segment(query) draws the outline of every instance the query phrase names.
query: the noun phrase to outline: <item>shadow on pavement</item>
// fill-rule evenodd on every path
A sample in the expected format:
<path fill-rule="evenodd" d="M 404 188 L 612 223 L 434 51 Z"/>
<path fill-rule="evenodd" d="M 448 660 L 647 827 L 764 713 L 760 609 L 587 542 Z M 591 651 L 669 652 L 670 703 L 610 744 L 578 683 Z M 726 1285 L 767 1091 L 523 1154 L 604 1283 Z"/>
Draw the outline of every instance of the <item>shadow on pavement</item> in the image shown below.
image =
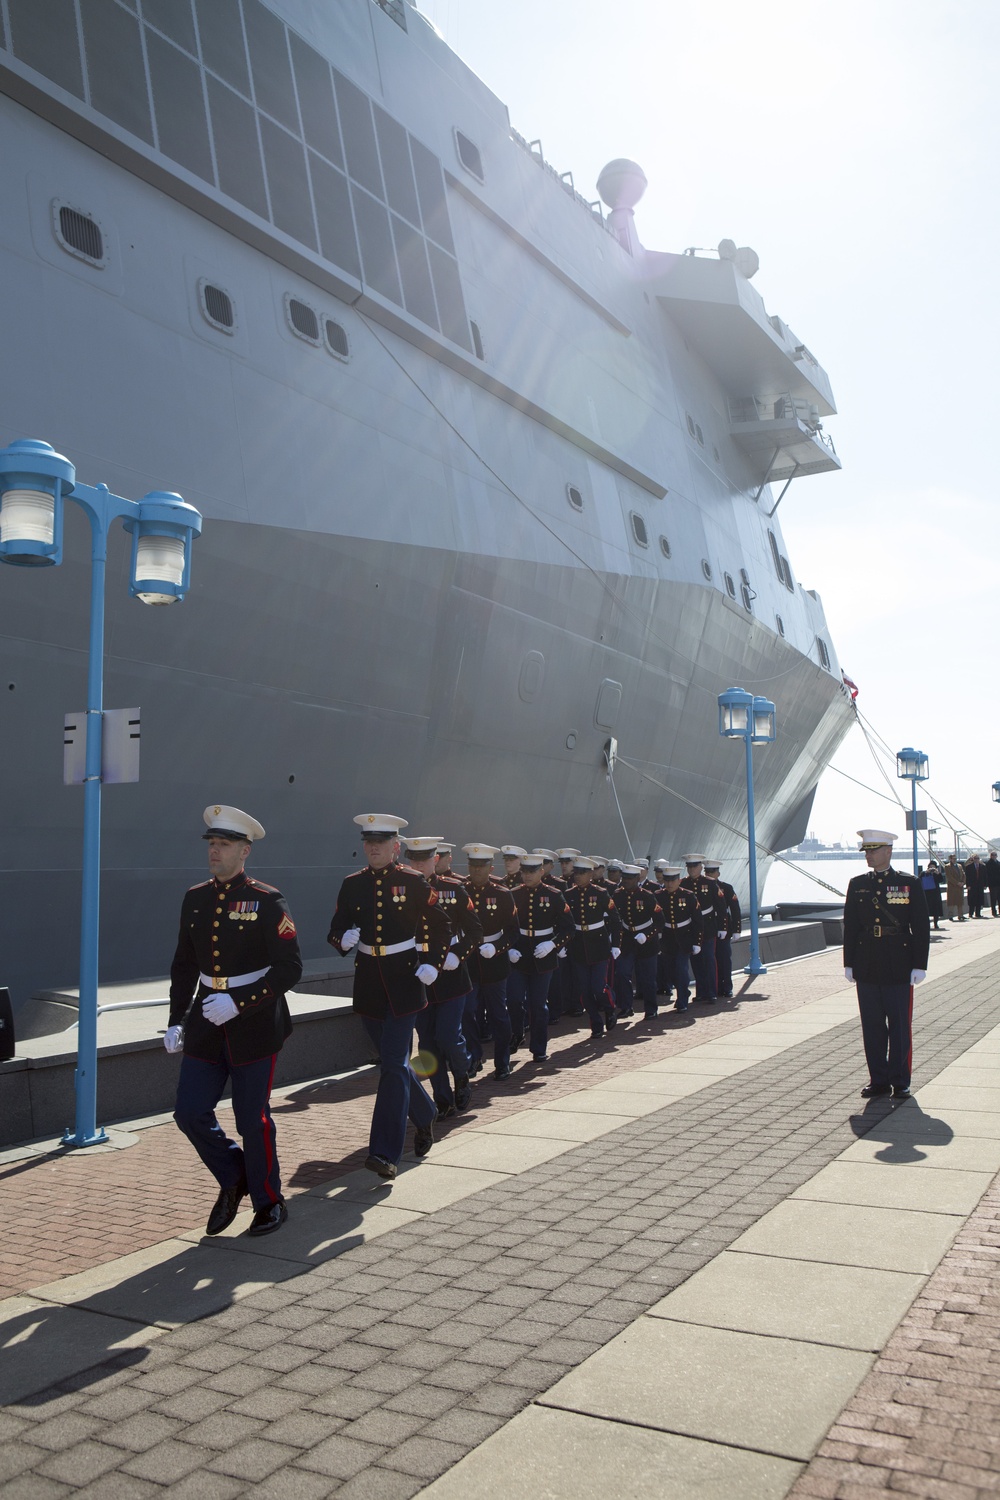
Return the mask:
<path fill-rule="evenodd" d="M 849 1122 L 855 1135 L 861 1137 L 868 1136 L 877 1126 L 886 1145 L 876 1153 L 876 1160 L 890 1164 L 904 1164 L 926 1160 L 928 1153 L 920 1149 L 921 1145 L 944 1146 L 953 1139 L 954 1131 L 946 1121 L 925 1113 L 914 1099 L 895 1107 L 890 1100 L 882 1098 L 871 1100 L 860 1115 L 852 1115 Z"/>

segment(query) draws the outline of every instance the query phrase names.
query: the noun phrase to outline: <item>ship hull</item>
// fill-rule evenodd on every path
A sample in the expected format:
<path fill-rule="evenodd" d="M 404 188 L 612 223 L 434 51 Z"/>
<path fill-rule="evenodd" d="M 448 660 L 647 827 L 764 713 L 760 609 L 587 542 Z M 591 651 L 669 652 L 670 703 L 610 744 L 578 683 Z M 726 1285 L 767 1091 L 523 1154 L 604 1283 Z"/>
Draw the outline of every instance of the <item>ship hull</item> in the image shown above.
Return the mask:
<path fill-rule="evenodd" d="M 719 681 L 762 683 L 778 705 L 779 738 L 756 753 L 758 839 L 767 848 L 787 847 L 802 837 L 818 774 L 845 732 L 850 710 L 832 678 L 710 590 L 655 580 L 592 575 L 582 570 L 217 521 L 197 544 L 198 589 L 179 608 L 147 610 L 127 598 L 125 538 L 114 538 L 109 570 L 105 704 L 142 709 L 141 780 L 103 793 L 102 980 L 164 974 L 172 953 L 181 892 L 201 875 L 200 809 L 215 798 L 246 807 L 268 828 L 253 867 L 287 892 L 307 957 L 321 957 L 338 883 L 359 861 L 352 814 L 369 808 L 400 813 L 416 829 L 451 839 L 585 847 L 605 854 L 679 855 L 707 845 L 745 893 L 745 790 L 741 750 L 718 736 L 716 698 Z M 62 782 L 62 712 L 82 705 L 85 689 L 84 627 L 90 581 L 81 525 L 70 520 L 67 560 L 60 570 L 5 571 L 1 623 L 8 765 L 0 801 L 8 855 L 0 881 L 5 918 L 4 977 L 19 1004 L 37 989 L 74 982 L 77 960 L 82 792 Z M 604 749 L 613 735 L 621 758 L 609 783 Z"/>

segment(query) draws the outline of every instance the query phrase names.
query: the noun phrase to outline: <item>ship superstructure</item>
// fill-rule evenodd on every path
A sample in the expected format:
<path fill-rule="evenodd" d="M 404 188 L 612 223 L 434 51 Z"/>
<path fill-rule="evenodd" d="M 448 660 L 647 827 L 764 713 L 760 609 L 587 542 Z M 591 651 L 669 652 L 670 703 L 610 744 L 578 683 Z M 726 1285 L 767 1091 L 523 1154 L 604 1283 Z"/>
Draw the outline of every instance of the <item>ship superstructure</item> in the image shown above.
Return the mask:
<path fill-rule="evenodd" d="M 121 581 L 126 538 L 109 570 L 106 703 L 143 708 L 142 780 L 105 796 L 104 979 L 163 973 L 170 956 L 180 891 L 198 873 L 197 813 L 213 797 L 250 808 L 269 830 L 256 866 L 286 891 L 309 957 L 321 954 L 333 891 L 356 859 L 350 814 L 382 804 L 450 837 L 563 844 L 673 854 L 707 843 L 738 879 L 745 862 L 740 767 L 716 731 L 716 693 L 736 682 L 775 700 L 781 731 L 757 767 L 758 838 L 776 849 L 803 837 L 817 780 L 852 719 L 819 599 L 795 580 L 775 509 L 787 481 L 840 466 L 821 424 L 835 409 L 826 372 L 751 285 L 755 256 L 726 241 L 714 256 L 644 251 L 633 218 L 642 172 L 614 162 L 601 177 L 609 212 L 587 201 L 511 128 L 505 108 L 412 7 L 393 0 L 88 0 L 80 6 L 0 0 L 0 246 L 4 315 L 0 440 L 40 436 L 73 459 L 81 478 L 130 495 L 176 489 L 205 515 L 188 598 L 180 609 L 140 610 Z M 82 702 L 88 577 L 84 531 L 68 515 L 64 566 L 0 575 L 4 767 L 3 972 L 18 1001 L 75 973 L 81 812 L 78 788 L 62 786 L 62 715 Z M 630 767 L 608 784 L 605 747 L 613 736 Z"/>

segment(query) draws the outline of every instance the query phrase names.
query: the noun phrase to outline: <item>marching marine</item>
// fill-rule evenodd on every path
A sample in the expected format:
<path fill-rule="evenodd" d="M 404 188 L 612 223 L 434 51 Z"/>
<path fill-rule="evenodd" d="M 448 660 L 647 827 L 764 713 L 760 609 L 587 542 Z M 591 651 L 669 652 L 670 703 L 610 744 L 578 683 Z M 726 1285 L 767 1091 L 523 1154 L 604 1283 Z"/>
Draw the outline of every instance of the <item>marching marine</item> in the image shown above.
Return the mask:
<path fill-rule="evenodd" d="M 509 889 L 491 879 L 492 861 L 498 849 L 482 843 L 469 843 L 462 847 L 468 861 L 469 876 L 465 886 L 483 931 L 480 947 L 466 959 L 473 987 L 466 1001 L 463 1026 L 475 1067 L 483 1059 L 482 1038 L 478 1022 L 480 1008 L 484 1011 L 488 1029 L 493 1041 L 495 1080 L 504 1081 L 512 1075 L 510 1056 L 512 1029 L 507 1003 L 507 983 L 511 970 L 508 954 L 515 917 L 514 897 Z"/>
<path fill-rule="evenodd" d="M 715 1003 L 718 998 L 718 982 L 716 962 L 716 937 L 721 921 L 722 895 L 716 881 L 707 877 L 704 872 L 704 855 L 695 853 L 685 856 L 686 877 L 681 884 L 696 896 L 701 915 L 701 937 L 698 952 L 693 955 L 692 965 L 695 981 L 695 1001 L 701 1003 Z"/>
<path fill-rule="evenodd" d="M 276 1231 L 286 1219 L 269 1101 L 277 1055 L 292 1028 L 285 994 L 300 979 L 302 968 L 295 925 L 280 891 L 247 875 L 244 866 L 254 844 L 265 836 L 261 823 L 237 808 L 214 804 L 204 810 L 210 879 L 189 889 L 183 900 L 178 941 L 171 968 L 169 1025 L 164 1040 L 167 1052 L 183 1051 L 174 1118 L 221 1187 L 206 1227 L 207 1235 L 219 1235 L 236 1217 L 241 1199 L 249 1193 L 255 1214 L 247 1233 L 256 1237 Z M 242 1148 L 226 1136 L 214 1113 L 228 1080 L 231 1085 L 236 1129 L 242 1139 Z"/>
<path fill-rule="evenodd" d="M 898 835 L 880 830 L 858 830 L 869 869 L 849 882 L 844 911 L 844 976 L 856 984 L 870 1082 L 860 1091 L 867 1099 L 892 1093 L 894 1100 L 910 1097 L 912 1057 L 912 1022 L 913 988 L 926 977 L 930 938 L 929 915 L 919 877 L 891 868 L 892 846 Z"/>
<path fill-rule="evenodd" d="M 513 999 L 526 1017 L 531 1052 L 535 1062 L 547 1062 L 548 1015 L 547 998 L 552 974 L 557 964 L 557 951 L 572 931 L 572 922 L 565 899 L 558 891 L 542 884 L 542 856 L 523 854 L 521 858 L 521 883 L 512 889 L 515 911 L 508 954 L 513 967 L 508 982 L 508 1003 Z"/>
<path fill-rule="evenodd" d="M 687 1011 L 690 992 L 690 961 L 699 956 L 702 940 L 702 918 L 696 894 L 682 885 L 680 866 L 665 865 L 661 870 L 663 886 L 659 899 L 662 910 L 662 923 L 660 935 L 660 955 L 661 981 L 658 988 L 668 996 L 676 989 L 676 1011 Z"/>
<path fill-rule="evenodd" d="M 398 863 L 399 833 L 408 824 L 392 814 L 359 814 L 354 820 L 361 828 L 367 866 L 343 879 L 327 940 L 342 955 L 357 947 L 352 1003 L 378 1050 L 381 1070 L 372 1118 L 367 1168 L 386 1180 L 394 1178 L 404 1148 L 408 1115 L 415 1124 L 414 1150 L 417 1156 L 425 1156 L 433 1143 L 434 1102 L 422 1087 L 410 1063 L 415 1016 L 427 1006 L 425 986 L 434 984 L 450 947 L 451 929 L 436 894 L 422 876 Z M 427 951 L 417 952 L 418 933 Z"/>
<path fill-rule="evenodd" d="M 738 898 L 734 886 L 720 879 L 720 861 L 705 861 L 704 872 L 707 878 L 716 882 L 722 895 L 722 900 L 717 910 L 718 923 L 715 952 L 716 958 L 718 994 L 720 998 L 733 998 L 732 949 L 732 937 L 741 935 L 742 915 Z"/>
<path fill-rule="evenodd" d="M 590 1019 L 592 1038 L 598 1039 L 614 1028 L 618 1019 L 613 996 L 608 982 L 609 960 L 618 959 L 620 923 L 613 901 L 607 888 L 593 884 L 594 870 L 593 860 L 580 855 L 574 862 L 574 886 L 565 895 L 574 929 L 568 945 L 568 953 L 573 966 L 576 991 L 581 993 Z"/>
<path fill-rule="evenodd" d="M 647 1021 L 655 1018 L 657 1011 L 657 970 L 660 924 L 662 920 L 662 911 L 656 895 L 639 883 L 643 872 L 640 865 L 626 865 L 622 867 L 622 887 L 616 891 L 614 904 L 621 922 L 621 953 L 615 965 L 614 988 L 619 1017 L 624 1018 L 634 1015 L 634 998 L 637 993 Z"/>

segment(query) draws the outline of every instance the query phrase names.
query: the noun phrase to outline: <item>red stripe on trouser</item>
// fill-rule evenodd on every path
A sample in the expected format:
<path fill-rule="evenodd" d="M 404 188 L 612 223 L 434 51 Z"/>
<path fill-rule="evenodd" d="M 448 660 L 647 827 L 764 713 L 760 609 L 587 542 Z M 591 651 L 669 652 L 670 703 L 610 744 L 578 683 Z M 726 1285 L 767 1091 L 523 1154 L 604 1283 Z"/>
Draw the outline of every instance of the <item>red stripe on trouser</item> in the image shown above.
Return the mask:
<path fill-rule="evenodd" d="M 272 1058 L 271 1068 L 264 1102 L 262 1107 L 260 1121 L 263 1135 L 266 1169 L 264 1185 L 271 1202 L 278 1202 L 278 1197 L 271 1185 L 271 1178 L 274 1167 L 273 1137 L 274 1133 L 273 1121 L 268 1117 L 267 1107 L 273 1082 L 276 1060 L 276 1053 Z"/>
<path fill-rule="evenodd" d="M 912 1079 L 912 1019 L 914 995 L 914 988 L 911 984 L 909 992 L 908 1031 L 909 1044 L 907 1056 L 907 1080 Z"/>

